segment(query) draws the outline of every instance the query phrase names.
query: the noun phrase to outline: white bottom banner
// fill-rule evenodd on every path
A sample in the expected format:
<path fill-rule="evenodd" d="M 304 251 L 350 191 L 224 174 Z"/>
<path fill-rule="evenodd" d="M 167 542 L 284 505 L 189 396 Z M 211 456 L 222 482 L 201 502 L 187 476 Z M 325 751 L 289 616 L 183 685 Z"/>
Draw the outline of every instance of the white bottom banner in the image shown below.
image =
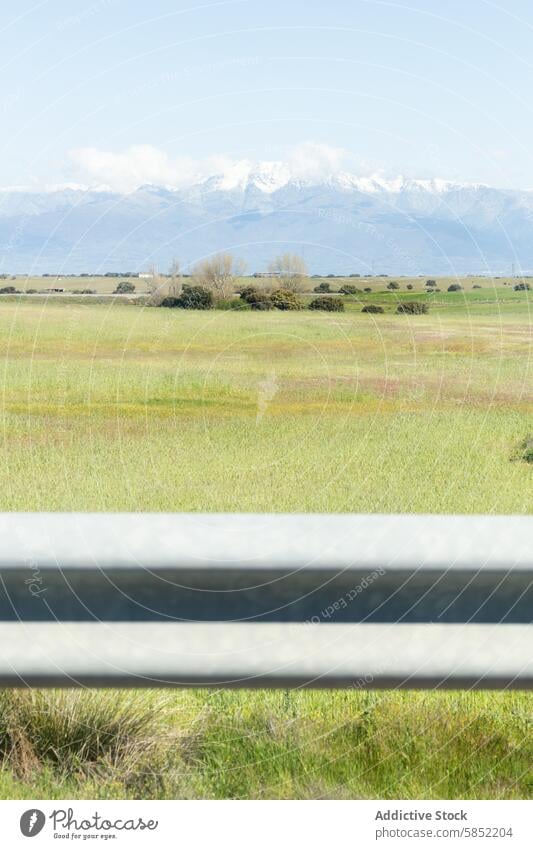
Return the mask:
<path fill-rule="evenodd" d="M 345 849 L 364 849 L 368 847 L 446 846 L 527 847 L 533 847 L 533 801 L 174 801 L 0 801 L 0 845 L 9 849 L 35 841 L 34 847 L 58 846 L 67 842 L 87 845 L 185 847 L 200 849 L 282 849 L 288 848 L 323 849 L 336 845 Z"/>

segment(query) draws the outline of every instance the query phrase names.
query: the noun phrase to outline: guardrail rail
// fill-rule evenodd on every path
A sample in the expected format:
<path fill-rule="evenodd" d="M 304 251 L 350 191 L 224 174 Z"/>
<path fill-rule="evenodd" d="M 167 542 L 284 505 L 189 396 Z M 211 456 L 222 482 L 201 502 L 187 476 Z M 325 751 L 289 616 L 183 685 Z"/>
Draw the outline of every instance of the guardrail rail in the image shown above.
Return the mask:
<path fill-rule="evenodd" d="M 27 514 L 0 514 L 0 686 L 137 686 L 495 688 L 527 688 L 533 686 L 533 516 L 161 514 Z"/>

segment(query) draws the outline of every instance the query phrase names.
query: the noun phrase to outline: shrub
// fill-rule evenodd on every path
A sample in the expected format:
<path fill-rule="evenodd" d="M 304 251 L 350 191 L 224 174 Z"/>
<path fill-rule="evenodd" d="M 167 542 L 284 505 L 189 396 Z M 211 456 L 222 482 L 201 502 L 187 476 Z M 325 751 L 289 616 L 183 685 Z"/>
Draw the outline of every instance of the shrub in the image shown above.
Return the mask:
<path fill-rule="evenodd" d="M 214 308 L 220 310 L 236 311 L 249 310 L 250 308 L 250 303 L 239 298 L 231 298 L 220 299 L 215 299 Z"/>
<path fill-rule="evenodd" d="M 515 292 L 516 291 L 527 291 L 531 290 L 531 288 L 530 284 L 525 282 L 520 282 L 522 283 L 517 284 L 513 287 Z M 8 288 L 13 288 L 11 287 L 5 287 Z"/>
<path fill-rule="evenodd" d="M 0 289 L 0 294 L 17 294 L 19 293 L 17 289 L 13 286 L 6 286 L 1 288 Z"/>
<path fill-rule="evenodd" d="M 474 284 L 476 285 L 473 285 L 473 289 L 481 289 L 482 287 L 482 286 L 478 284 Z"/>
<path fill-rule="evenodd" d="M 303 308 L 303 305 L 301 301 L 294 292 L 283 289 L 273 291 L 270 297 L 272 303 L 275 309 L 284 311 L 293 310 L 299 310 Z"/>
<path fill-rule="evenodd" d="M 96 290 L 85 288 L 83 289 L 74 289 L 72 290 L 72 294 L 83 295 L 91 295 L 96 294 Z"/>
<path fill-rule="evenodd" d="M 362 308 L 362 313 L 382 314 L 385 312 L 383 307 L 378 305 L 373 304 L 369 304 Z"/>
<path fill-rule="evenodd" d="M 437 285 L 435 280 L 433 279 L 430 279 L 426 280 L 425 286 L 430 288 L 435 287 Z"/>
<path fill-rule="evenodd" d="M 319 293 L 328 293 L 331 291 L 330 284 L 326 282 L 322 282 L 314 288 L 314 292 Z"/>
<path fill-rule="evenodd" d="M 427 303 L 413 301 L 404 303 L 398 305 L 396 312 L 399 314 L 412 314 L 410 315 L 424 314 L 428 313 L 429 307 Z"/>
<path fill-rule="evenodd" d="M 413 285 L 411 284 L 407 284 L 407 287 L 406 285 L 407 290 L 413 290 Z"/>
<path fill-rule="evenodd" d="M 247 286 L 240 290 L 239 294 L 241 299 L 247 302 L 254 299 L 258 295 L 260 294 L 258 289 L 253 286 Z"/>
<path fill-rule="evenodd" d="M 447 291 L 449 292 L 453 292 L 462 291 L 463 287 L 459 284 L 455 283 L 457 284 L 452 284 L 448 287 Z"/>
<path fill-rule="evenodd" d="M 258 290 L 256 287 L 250 286 L 244 288 L 240 294 L 241 303 L 243 301 L 253 309 L 263 311 L 273 309 L 273 304 L 271 298 L 266 292 Z"/>
<path fill-rule="evenodd" d="M 345 308 L 344 304 L 340 298 L 330 297 L 323 297 L 312 300 L 309 306 L 309 310 L 317 310 L 335 312 L 343 312 Z"/>
<path fill-rule="evenodd" d="M 390 290 L 398 290 L 400 289 L 400 285 L 395 281 L 392 281 L 387 284 L 387 289 Z"/>
<path fill-rule="evenodd" d="M 346 295 L 355 295 L 361 291 L 355 286 L 351 284 L 344 284 L 339 290 L 340 293 Z"/>
<path fill-rule="evenodd" d="M 34 289 L 35 288 L 29 288 L 31 289 L 27 289 L 25 293 L 28 294 L 36 294 L 38 290 Z"/>
<path fill-rule="evenodd" d="M 364 292 L 367 293 L 371 293 L 372 291 L 371 287 L 365 287 Z"/>
<path fill-rule="evenodd" d="M 159 306 L 169 308 L 176 308 L 181 306 L 179 297 L 171 296 L 167 296 L 161 300 Z"/>
<path fill-rule="evenodd" d="M 251 301 L 248 302 L 252 310 L 263 311 L 271 310 L 275 307 L 270 296 L 265 293 L 258 293 L 256 297 Z"/>
<path fill-rule="evenodd" d="M 513 459 L 524 461 L 528 463 L 533 464 L 533 435 L 528 435 L 519 445 L 513 456 Z"/>
<path fill-rule="evenodd" d="M 126 294 L 130 294 L 135 292 L 135 285 L 127 281 L 122 281 L 118 283 L 114 291 L 114 294 L 120 294 L 118 295 Z"/>
<path fill-rule="evenodd" d="M 184 285 L 182 293 L 177 299 L 178 303 L 175 305 L 183 309 L 188 309 L 207 310 L 213 307 L 214 300 L 212 292 L 204 287 L 199 285 L 193 286 Z"/>

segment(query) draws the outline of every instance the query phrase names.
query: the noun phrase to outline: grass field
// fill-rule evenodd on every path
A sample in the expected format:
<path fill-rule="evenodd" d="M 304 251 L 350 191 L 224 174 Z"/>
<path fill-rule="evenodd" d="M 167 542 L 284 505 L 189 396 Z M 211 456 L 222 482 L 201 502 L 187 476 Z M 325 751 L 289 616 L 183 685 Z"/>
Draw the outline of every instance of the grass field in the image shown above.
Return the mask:
<path fill-rule="evenodd" d="M 532 433 L 531 294 L 504 288 L 430 295 L 432 308 L 428 316 L 394 316 L 396 293 L 373 293 L 367 298 L 390 305 L 385 315 L 364 315 L 358 299 L 348 299 L 345 314 L 165 310 L 119 303 L 57 302 L 6 298 L 0 302 L 2 366 L 1 510 L 125 510 L 527 513 L 532 509 L 532 465 L 520 458 L 519 445 Z M 288 693 L 152 693 L 137 694 L 4 694 L 0 722 L 0 751 L 4 757 L 0 793 L 4 797 L 303 797 L 522 798 L 532 794 L 532 697 L 526 694 Z"/>
<path fill-rule="evenodd" d="M 29 290 L 42 293 L 51 288 L 61 288 L 68 294 L 88 288 L 99 295 L 111 295 L 120 280 L 127 280 L 135 286 L 136 294 L 146 294 L 150 291 L 153 281 L 147 278 L 106 277 L 105 275 L 47 277 L 29 276 L 8 277 L 0 282 L 0 288 L 4 286 L 14 286 L 19 291 L 23 293 Z M 309 277 L 302 279 L 302 291 L 310 293 L 319 283 L 328 282 L 332 291 L 338 290 L 347 283 L 362 289 L 371 287 L 373 294 L 386 293 L 388 284 L 394 280 L 398 283 L 402 292 L 407 292 L 407 286 L 411 286 L 414 293 L 426 292 L 426 277 L 363 276 L 359 277 Z M 438 288 L 445 292 L 450 284 L 459 283 L 466 292 L 480 295 L 494 293 L 502 297 L 512 292 L 513 288 L 522 278 L 504 277 L 471 276 L 462 277 L 441 277 L 436 280 Z M 238 286 L 254 285 L 260 287 L 271 287 L 276 285 L 276 280 L 265 278 L 242 277 L 238 279 Z M 160 277 L 158 281 L 164 285 L 165 277 Z M 59 294 L 50 296 L 58 299 Z M 184 278 L 185 283 L 192 280 Z"/>

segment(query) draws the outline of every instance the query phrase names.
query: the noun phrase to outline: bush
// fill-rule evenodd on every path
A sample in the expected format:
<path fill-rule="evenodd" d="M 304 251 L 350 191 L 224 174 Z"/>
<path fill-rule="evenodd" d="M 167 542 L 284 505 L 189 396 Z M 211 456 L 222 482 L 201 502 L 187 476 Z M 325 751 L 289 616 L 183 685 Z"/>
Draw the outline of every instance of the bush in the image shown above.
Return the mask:
<path fill-rule="evenodd" d="M 425 286 L 431 288 L 436 287 L 436 281 L 433 279 L 429 279 L 427 280 L 426 281 Z"/>
<path fill-rule="evenodd" d="M 459 284 L 452 284 L 448 287 L 447 291 L 449 292 L 453 292 L 462 291 L 463 287 Z"/>
<path fill-rule="evenodd" d="M 533 435 L 528 435 L 519 445 L 513 456 L 513 459 L 524 461 L 530 464 L 533 464 Z"/>
<path fill-rule="evenodd" d="M 372 291 L 371 287 L 366 287 L 364 290 L 365 293 L 371 293 Z"/>
<path fill-rule="evenodd" d="M 127 281 L 121 281 L 116 287 L 113 294 L 131 294 L 135 292 L 135 285 Z"/>
<path fill-rule="evenodd" d="M 35 294 L 39 291 L 36 289 L 32 288 L 25 290 L 25 294 Z"/>
<path fill-rule="evenodd" d="M 242 300 L 254 310 L 263 311 L 273 309 L 274 306 L 270 297 L 266 292 L 258 290 L 256 287 L 250 286 L 243 289 L 240 294 L 241 304 Z"/>
<path fill-rule="evenodd" d="M 237 311 L 245 311 L 250 309 L 250 303 L 239 298 L 227 298 L 223 299 L 215 299 L 214 308 L 218 310 Z"/>
<path fill-rule="evenodd" d="M 355 295 L 361 291 L 355 286 L 351 284 L 344 284 L 339 290 L 340 293 L 346 295 Z"/>
<path fill-rule="evenodd" d="M 319 285 L 314 288 L 314 292 L 319 293 L 328 293 L 331 291 L 330 284 L 326 282 L 321 282 Z"/>
<path fill-rule="evenodd" d="M 529 283 L 523 282 L 518 284 L 517 284 L 513 287 L 515 292 L 516 291 L 527 291 L 531 290 L 531 287 Z M 8 288 L 13 288 L 11 287 L 5 287 Z M 5 290 L 0 290 L 0 291 L 4 291 Z"/>
<path fill-rule="evenodd" d="M 181 306 L 179 297 L 171 296 L 167 296 L 160 301 L 159 306 L 169 308 L 177 308 Z"/>
<path fill-rule="evenodd" d="M 256 297 L 251 301 L 248 302 L 252 310 L 263 311 L 271 310 L 275 307 L 270 296 L 265 293 L 258 293 Z"/>
<path fill-rule="evenodd" d="M 240 290 L 239 294 L 241 299 L 247 302 L 253 300 L 260 294 L 261 294 L 257 288 L 253 286 L 247 286 Z"/>
<path fill-rule="evenodd" d="M 203 287 L 199 286 L 184 286 L 181 296 L 167 296 L 162 299 L 158 306 L 169 308 L 194 309 L 202 310 L 211 309 L 214 301 L 212 293 Z"/>
<path fill-rule="evenodd" d="M 283 289 L 278 289 L 271 293 L 270 299 L 275 309 L 284 311 L 293 310 L 299 310 L 303 308 L 303 305 L 301 301 L 294 292 Z"/>
<path fill-rule="evenodd" d="M 392 281 L 387 284 L 387 289 L 390 290 L 398 290 L 400 289 L 400 285 L 395 281 Z"/>
<path fill-rule="evenodd" d="M 85 288 L 83 289 L 74 289 L 72 290 L 72 294 L 83 295 L 91 295 L 96 294 L 96 290 Z"/>
<path fill-rule="evenodd" d="M 396 313 L 401 314 L 410 314 L 412 315 L 425 314 L 429 312 L 429 307 L 427 303 L 413 301 L 404 303 L 398 305 Z"/>
<path fill-rule="evenodd" d="M 385 312 L 383 307 L 378 305 L 373 304 L 369 304 L 362 308 L 362 313 L 382 314 Z"/>
<path fill-rule="evenodd" d="M 309 310 L 317 310 L 335 312 L 343 312 L 345 308 L 344 304 L 340 298 L 330 297 L 323 297 L 312 300 L 309 306 Z"/>
<path fill-rule="evenodd" d="M 188 309 L 205 310 L 213 308 L 214 300 L 212 292 L 204 287 L 200 286 L 191 286 L 185 285 L 181 294 L 177 299 L 178 302 L 176 306 L 183 309 Z"/>
<path fill-rule="evenodd" d="M 476 285 L 473 285 L 473 289 L 481 289 L 482 287 L 482 286 L 478 284 L 474 284 Z"/>
<path fill-rule="evenodd" d="M 17 289 L 13 286 L 6 286 L 1 288 L 0 289 L 0 294 L 17 294 L 19 293 Z"/>
<path fill-rule="evenodd" d="M 407 284 L 407 287 L 406 285 L 407 290 L 413 290 L 413 285 L 411 284 Z"/>

